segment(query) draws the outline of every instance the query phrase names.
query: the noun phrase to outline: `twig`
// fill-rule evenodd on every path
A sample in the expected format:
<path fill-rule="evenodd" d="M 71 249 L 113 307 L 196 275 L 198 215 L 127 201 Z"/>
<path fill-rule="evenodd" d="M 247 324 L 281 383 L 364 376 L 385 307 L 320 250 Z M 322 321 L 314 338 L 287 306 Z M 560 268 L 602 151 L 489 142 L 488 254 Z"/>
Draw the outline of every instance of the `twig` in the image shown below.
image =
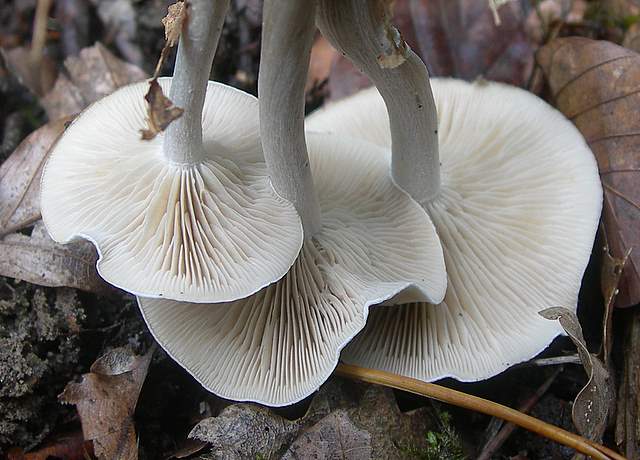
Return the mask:
<path fill-rule="evenodd" d="M 47 37 L 47 32 L 48 14 L 53 0 L 38 0 L 36 10 L 34 21 L 31 47 L 29 55 L 29 63 L 30 67 L 34 73 L 34 75 L 39 75 L 42 63 L 44 49 Z M 40 87 L 39 90 L 43 91 L 44 89 Z"/>
<path fill-rule="evenodd" d="M 485 445 L 477 459 L 478 460 L 490 460 L 492 456 L 504 443 L 517 427 L 514 423 L 508 423 L 503 425 L 497 434 L 490 439 Z M 555 370 L 545 381 L 518 409 L 525 414 L 531 411 L 535 405 L 548 390 L 559 374 L 564 370 L 560 367 Z"/>
<path fill-rule="evenodd" d="M 522 413 L 514 409 L 471 395 L 435 384 L 429 383 L 383 371 L 344 364 L 338 364 L 335 373 L 341 376 L 371 383 L 382 385 L 435 399 L 447 403 L 503 419 L 546 438 L 574 449 L 579 452 L 599 460 L 626 460 L 623 456 L 612 450 L 575 434 Z"/>
<path fill-rule="evenodd" d="M 540 367 L 558 365 L 573 364 L 582 365 L 582 362 L 577 354 L 572 354 L 570 355 L 558 356 L 546 358 L 541 358 L 528 361 L 518 364 L 517 367 Z"/>

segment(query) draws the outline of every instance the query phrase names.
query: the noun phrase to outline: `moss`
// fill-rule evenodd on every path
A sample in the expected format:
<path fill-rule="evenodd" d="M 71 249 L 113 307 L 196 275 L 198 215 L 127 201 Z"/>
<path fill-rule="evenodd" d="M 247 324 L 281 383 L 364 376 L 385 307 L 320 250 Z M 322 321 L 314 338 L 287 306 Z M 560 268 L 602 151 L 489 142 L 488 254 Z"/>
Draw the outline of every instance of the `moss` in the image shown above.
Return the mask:
<path fill-rule="evenodd" d="M 451 424 L 451 418 L 448 412 L 441 412 L 438 414 L 440 431 L 428 431 L 426 434 L 426 447 L 420 447 L 410 446 L 402 449 L 408 458 L 420 460 L 464 460 L 465 458 L 463 451 L 461 439 Z"/>
<path fill-rule="evenodd" d="M 10 445 L 28 447 L 41 440 L 64 412 L 69 410 L 58 405 L 56 396 L 75 372 L 79 354 L 78 345 L 80 327 L 84 314 L 74 290 L 65 288 L 47 289 L 0 279 L 0 450 Z"/>

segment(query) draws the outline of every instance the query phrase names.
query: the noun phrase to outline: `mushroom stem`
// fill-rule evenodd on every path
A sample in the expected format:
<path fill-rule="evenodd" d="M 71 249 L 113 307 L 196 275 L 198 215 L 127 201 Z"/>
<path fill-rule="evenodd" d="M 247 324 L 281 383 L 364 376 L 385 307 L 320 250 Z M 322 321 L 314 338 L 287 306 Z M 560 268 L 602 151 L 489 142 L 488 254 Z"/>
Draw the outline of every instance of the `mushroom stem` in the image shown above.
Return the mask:
<path fill-rule="evenodd" d="M 391 23 L 390 0 L 319 0 L 317 24 L 323 35 L 369 77 L 377 87 L 385 102 L 389 116 L 392 140 L 392 176 L 397 185 L 408 193 L 418 202 L 425 203 L 438 195 L 440 186 L 440 170 L 437 129 L 437 113 L 430 85 L 428 72 L 423 62 L 407 45 L 398 31 Z"/>
<path fill-rule="evenodd" d="M 317 1 L 281 0 L 264 0 L 261 61 L 258 84 L 260 120 L 260 131 L 265 158 L 273 187 L 278 194 L 293 203 L 301 218 L 306 239 L 312 237 L 321 227 L 320 208 L 314 188 L 304 130 L 304 90 L 315 29 L 314 19 Z"/>
<path fill-rule="evenodd" d="M 204 158 L 202 135 L 202 111 L 211 68 L 229 4 L 229 0 L 189 0 L 188 17 L 180 38 L 169 97 L 175 105 L 184 109 L 183 115 L 169 125 L 165 133 L 163 148 L 165 157 L 178 164 L 196 164 Z"/>

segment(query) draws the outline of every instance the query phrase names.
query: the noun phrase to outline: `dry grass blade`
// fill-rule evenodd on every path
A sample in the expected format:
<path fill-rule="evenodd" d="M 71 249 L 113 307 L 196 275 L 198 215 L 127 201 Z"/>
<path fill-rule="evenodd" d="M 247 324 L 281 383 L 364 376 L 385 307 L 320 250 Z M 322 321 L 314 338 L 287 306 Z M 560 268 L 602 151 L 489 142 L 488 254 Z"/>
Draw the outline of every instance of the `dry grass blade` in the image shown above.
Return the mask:
<path fill-rule="evenodd" d="M 579 452 L 598 460 L 626 460 L 623 456 L 612 450 L 572 433 L 497 403 L 438 385 L 382 371 L 343 364 L 339 364 L 335 371 L 337 375 L 370 383 L 378 384 L 438 400 L 443 402 L 497 417 L 517 425 L 546 438 L 572 448 Z"/>

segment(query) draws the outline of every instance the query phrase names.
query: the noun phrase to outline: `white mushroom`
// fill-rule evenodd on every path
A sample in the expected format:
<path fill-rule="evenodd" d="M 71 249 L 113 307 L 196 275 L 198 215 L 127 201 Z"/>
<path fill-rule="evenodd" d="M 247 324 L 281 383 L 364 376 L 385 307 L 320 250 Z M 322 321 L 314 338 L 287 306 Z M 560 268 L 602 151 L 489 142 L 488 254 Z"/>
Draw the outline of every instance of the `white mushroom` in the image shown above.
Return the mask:
<path fill-rule="evenodd" d="M 602 204 L 602 192 L 595 160 L 580 133 L 563 115 L 529 92 L 502 84 L 480 81 L 473 84 L 453 79 L 432 79 L 439 122 L 439 148 L 441 159 L 442 185 L 436 197 L 423 205 L 432 218 L 442 242 L 448 274 L 448 288 L 443 304 L 414 303 L 398 307 L 380 307 L 373 309 L 365 329 L 343 352 L 342 357 L 346 362 L 390 371 L 427 381 L 450 376 L 467 382 L 487 378 L 542 351 L 561 331 L 557 324 L 544 320 L 537 312 L 549 306 L 561 305 L 575 310 L 582 276 L 590 255 Z M 390 149 L 392 143 L 388 116 L 384 101 L 375 89 L 368 89 L 347 99 L 330 105 L 311 115 L 307 121 L 307 130 L 337 133 L 356 137 Z"/>
<path fill-rule="evenodd" d="M 409 196 L 394 185 L 388 173 L 389 155 L 374 145 L 333 135 L 309 136 L 305 142 L 303 113 L 304 87 L 313 32 L 315 2 L 265 0 L 264 8 L 263 44 L 259 80 L 261 128 L 265 157 L 273 185 L 278 193 L 295 204 L 304 225 L 305 239 L 300 256 L 284 278 L 247 299 L 225 304 L 199 305 L 140 298 L 139 303 L 147 324 L 159 343 L 209 390 L 224 397 L 236 400 L 249 400 L 275 406 L 291 404 L 302 399 L 319 387 L 335 368 L 341 349 L 365 324 L 369 306 L 389 299 L 407 289 L 419 298 L 439 302 L 444 296 L 446 279 L 440 243 L 427 214 Z"/>
<path fill-rule="evenodd" d="M 180 39 L 174 78 L 159 81 L 175 104 L 185 109 L 183 116 L 170 124 L 167 130 L 151 141 L 141 141 L 139 130 L 145 125 L 146 107 L 143 97 L 148 85 L 144 83 L 128 86 L 92 105 L 73 122 L 54 149 L 44 171 L 42 185 L 42 215 L 51 237 L 61 243 L 79 237 L 91 240 L 99 250 L 98 271 L 108 282 L 138 295 L 195 302 L 220 302 L 245 297 L 282 277 L 293 263 L 302 245 L 302 227 L 294 206 L 276 194 L 269 183 L 260 144 L 257 100 L 251 96 L 220 84 L 207 82 L 229 0 L 190 1 L 189 21 Z"/>
<path fill-rule="evenodd" d="M 423 210 L 407 195 L 394 186 L 388 174 L 389 155 L 381 148 L 352 139 L 343 139 L 338 136 L 312 136 L 308 137 L 312 173 L 316 186 L 322 218 L 322 228 L 305 242 L 296 263 L 284 278 L 246 299 L 224 304 L 188 304 L 171 301 L 139 298 L 139 305 L 150 330 L 163 348 L 209 390 L 223 397 L 236 400 L 249 400 L 275 406 L 291 404 L 307 396 L 323 383 L 336 366 L 341 348 L 364 327 L 369 306 L 379 303 L 408 288 L 420 290 L 421 295 L 441 300 L 445 287 L 444 265 L 435 231 Z"/>

